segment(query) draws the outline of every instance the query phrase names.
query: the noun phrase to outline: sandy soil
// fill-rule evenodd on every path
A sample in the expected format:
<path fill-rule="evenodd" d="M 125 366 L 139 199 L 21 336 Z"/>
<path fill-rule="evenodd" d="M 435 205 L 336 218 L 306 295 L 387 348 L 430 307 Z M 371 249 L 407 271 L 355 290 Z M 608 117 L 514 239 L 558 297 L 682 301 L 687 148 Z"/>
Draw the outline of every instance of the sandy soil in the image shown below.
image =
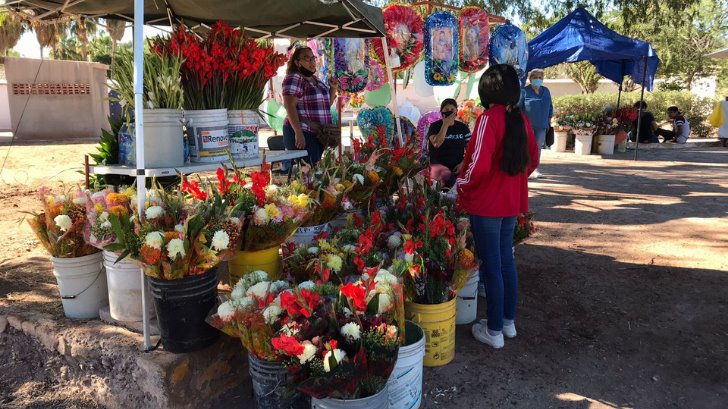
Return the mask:
<path fill-rule="evenodd" d="M 456 359 L 449 366 L 425 369 L 425 408 L 487 407 L 542 408 L 725 408 L 728 397 L 728 255 L 728 148 L 643 151 L 635 163 L 630 152 L 607 159 L 544 152 L 542 171 L 547 177 L 531 183 L 532 208 L 536 213 L 538 234 L 517 248 L 520 288 L 517 339 L 507 341 L 505 348 L 496 352 L 472 339 L 469 326 L 458 327 Z M 8 156 L 0 178 L 0 303 L 62 314 L 49 262 L 35 241 L 20 212 L 37 209 L 33 193 L 40 186 L 79 182 L 83 153 L 92 149 L 92 145 L 13 146 L 0 148 L 0 161 Z M 42 376 L 42 370 L 28 370 L 11 338 L 0 339 L 0 407 L 95 407 L 88 400 L 70 401 L 62 378 Z M 245 385 L 212 406 L 216 407 L 244 407 L 250 398 Z M 478 308 L 484 317 L 483 302 Z"/>

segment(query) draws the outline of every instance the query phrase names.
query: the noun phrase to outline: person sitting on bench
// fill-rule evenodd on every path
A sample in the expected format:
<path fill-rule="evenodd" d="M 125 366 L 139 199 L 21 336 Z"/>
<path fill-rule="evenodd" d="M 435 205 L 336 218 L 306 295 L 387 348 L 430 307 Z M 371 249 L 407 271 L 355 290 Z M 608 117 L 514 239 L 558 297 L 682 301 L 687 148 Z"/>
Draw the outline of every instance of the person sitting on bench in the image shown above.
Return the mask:
<path fill-rule="evenodd" d="M 668 116 L 672 122 L 673 130 L 667 130 L 659 128 L 655 131 L 655 135 L 664 137 L 664 143 L 671 141 L 681 144 L 685 144 L 690 134 L 691 129 L 689 123 L 676 106 L 672 106 L 667 109 Z"/>

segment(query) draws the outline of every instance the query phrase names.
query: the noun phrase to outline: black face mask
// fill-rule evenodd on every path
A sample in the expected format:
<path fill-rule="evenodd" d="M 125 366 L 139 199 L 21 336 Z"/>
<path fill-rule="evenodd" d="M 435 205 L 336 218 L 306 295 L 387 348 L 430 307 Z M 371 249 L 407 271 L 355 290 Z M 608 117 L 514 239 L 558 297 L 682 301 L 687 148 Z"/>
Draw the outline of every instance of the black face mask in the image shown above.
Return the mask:
<path fill-rule="evenodd" d="M 310 77 L 314 75 L 315 73 L 315 71 L 308 70 L 308 69 L 302 66 L 299 66 L 298 69 L 301 74 L 305 77 Z"/>

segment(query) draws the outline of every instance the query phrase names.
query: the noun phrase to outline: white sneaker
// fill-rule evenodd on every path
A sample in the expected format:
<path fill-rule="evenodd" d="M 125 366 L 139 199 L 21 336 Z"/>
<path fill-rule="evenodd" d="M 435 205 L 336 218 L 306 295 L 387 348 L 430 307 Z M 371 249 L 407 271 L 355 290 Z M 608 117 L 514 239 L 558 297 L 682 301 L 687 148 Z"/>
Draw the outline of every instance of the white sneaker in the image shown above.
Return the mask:
<path fill-rule="evenodd" d="M 510 325 L 504 325 L 502 329 L 502 332 L 505 337 L 510 338 L 515 338 L 517 334 L 515 323 L 514 323 Z M 487 327 L 487 319 L 481 319 L 478 323 L 484 327 Z"/>
<path fill-rule="evenodd" d="M 529 179 L 538 179 L 542 177 L 542 174 L 537 170 L 535 170 L 529 177 Z"/>
<path fill-rule="evenodd" d="M 471 331 L 476 340 L 480 342 L 490 346 L 496 349 L 504 348 L 504 338 L 502 333 L 498 335 L 494 336 L 488 334 L 487 328 L 479 323 L 473 325 Z"/>

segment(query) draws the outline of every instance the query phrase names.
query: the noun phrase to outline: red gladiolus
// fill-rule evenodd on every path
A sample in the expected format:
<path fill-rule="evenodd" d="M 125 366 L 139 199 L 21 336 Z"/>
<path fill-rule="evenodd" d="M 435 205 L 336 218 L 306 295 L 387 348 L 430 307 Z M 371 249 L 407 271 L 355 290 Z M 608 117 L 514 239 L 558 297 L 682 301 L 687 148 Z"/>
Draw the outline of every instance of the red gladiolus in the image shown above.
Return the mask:
<path fill-rule="evenodd" d="M 189 182 L 185 175 L 184 177 L 183 175 L 182 191 L 191 194 L 195 199 L 200 200 L 206 200 L 208 196 L 206 192 L 202 191 L 199 187 L 199 183 L 196 181 Z"/>
<path fill-rule="evenodd" d="M 423 247 L 423 244 L 420 238 L 416 241 L 410 240 L 405 241 L 404 250 L 406 254 L 414 254 L 415 251 Z"/>
<path fill-rule="evenodd" d="M 365 298 L 366 294 L 364 289 L 359 286 L 352 283 L 349 283 L 341 287 L 341 293 L 353 302 L 353 306 L 358 310 L 362 311 L 366 309 L 366 300 Z"/>
<path fill-rule="evenodd" d="M 218 168 L 217 170 L 218 188 L 219 193 L 224 195 L 228 193 L 231 185 L 229 181 L 228 181 L 226 177 L 225 172 L 222 168 Z"/>
<path fill-rule="evenodd" d="M 271 339 L 271 343 L 275 349 L 284 352 L 290 356 L 294 356 L 301 355 L 304 351 L 304 346 L 293 337 L 289 336 L 285 334 L 281 334 L 279 337 Z"/>

